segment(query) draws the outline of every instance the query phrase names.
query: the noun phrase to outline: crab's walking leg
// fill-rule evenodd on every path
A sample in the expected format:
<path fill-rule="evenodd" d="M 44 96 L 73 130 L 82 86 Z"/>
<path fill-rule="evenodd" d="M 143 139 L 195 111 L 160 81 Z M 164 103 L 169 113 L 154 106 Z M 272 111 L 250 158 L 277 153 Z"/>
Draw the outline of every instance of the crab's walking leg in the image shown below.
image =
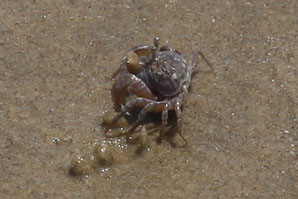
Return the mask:
<path fill-rule="evenodd" d="M 112 120 L 105 130 L 104 133 L 106 134 L 109 130 L 114 124 L 116 122 L 128 112 L 134 107 L 144 107 L 151 102 L 153 101 L 145 98 L 143 98 L 139 97 L 127 103 L 122 109 Z"/>
<path fill-rule="evenodd" d="M 152 103 L 147 104 L 142 110 L 138 116 L 138 119 L 134 122 L 129 130 L 126 134 L 126 136 L 128 136 L 132 134 L 139 125 L 140 124 L 143 119 L 144 121 L 144 119 L 146 115 L 152 108 L 153 106 L 154 108 L 154 102 L 150 102 Z"/>
<path fill-rule="evenodd" d="M 144 119 L 148 112 L 160 112 L 164 110 L 167 104 L 164 102 L 160 102 L 152 101 L 146 105 L 142 110 L 139 115 L 137 121 L 135 121 L 130 129 L 126 134 L 126 136 L 127 136 L 131 135 Z"/>
<path fill-rule="evenodd" d="M 162 124 L 159 131 L 160 135 L 159 134 L 160 138 L 162 138 L 165 132 L 166 127 L 168 123 L 168 112 L 171 104 L 170 103 L 169 101 L 166 105 L 165 103 L 165 106 L 162 112 Z"/>
<path fill-rule="evenodd" d="M 177 122 L 176 131 L 184 141 L 186 146 L 187 144 L 188 146 L 188 142 L 187 141 L 182 134 L 182 119 L 181 104 L 178 102 L 176 102 L 175 111 L 177 119 Z"/>
<path fill-rule="evenodd" d="M 198 65 L 199 61 L 199 56 L 204 60 L 212 71 L 213 73 L 214 71 L 214 69 L 207 59 L 205 57 L 203 53 L 197 49 L 198 50 L 194 50 L 192 54 L 193 58 L 192 59 L 192 69 L 196 67 Z"/>
<path fill-rule="evenodd" d="M 169 103 L 167 103 L 164 108 L 162 112 L 162 126 L 160 132 L 162 133 L 167 125 L 168 119 L 168 115 L 169 105 L 170 107 Z"/>

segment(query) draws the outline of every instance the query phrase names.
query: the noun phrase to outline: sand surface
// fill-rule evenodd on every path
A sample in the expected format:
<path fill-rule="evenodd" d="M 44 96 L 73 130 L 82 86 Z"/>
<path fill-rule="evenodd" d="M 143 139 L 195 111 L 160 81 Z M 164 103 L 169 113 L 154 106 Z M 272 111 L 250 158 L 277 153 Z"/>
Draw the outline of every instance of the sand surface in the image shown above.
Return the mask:
<path fill-rule="evenodd" d="M 298 6 L 297 0 L 251 0 L 247 1 L 229 0 L 188 1 L 176 0 L 151 1 L 147 0 L 136 1 L 94 0 L 85 1 L 63 0 L 22 1 L 0 0 L 0 198 L 60 198 L 92 198 L 96 199 L 121 198 L 208 198 L 212 199 L 231 198 L 294 199 L 298 198 Z M 101 124 L 106 112 L 113 112 L 110 91 L 113 82 L 110 78 L 128 49 L 138 44 L 151 44 L 154 36 L 159 36 L 162 43 L 167 43 L 180 51 L 190 60 L 192 49 L 200 48 L 216 70 L 214 76 L 204 62 L 200 63 L 197 74 L 192 81 L 192 89 L 183 110 L 183 134 L 190 144 L 186 147 L 178 148 L 183 142 L 178 135 L 160 143 L 155 140 L 159 133 L 148 133 L 145 127 L 134 137 L 138 138 L 137 143 L 127 143 L 124 138 L 104 138 Z"/>

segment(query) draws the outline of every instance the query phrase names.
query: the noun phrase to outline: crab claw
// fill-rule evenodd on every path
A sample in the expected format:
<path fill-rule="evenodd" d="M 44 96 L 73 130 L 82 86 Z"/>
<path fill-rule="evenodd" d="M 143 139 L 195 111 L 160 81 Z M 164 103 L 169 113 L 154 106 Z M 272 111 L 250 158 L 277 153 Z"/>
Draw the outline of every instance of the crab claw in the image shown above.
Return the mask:
<path fill-rule="evenodd" d="M 146 84 L 140 79 L 134 75 L 130 73 L 124 73 L 120 75 L 119 75 L 117 79 L 115 81 L 111 90 L 112 100 L 114 103 L 114 107 L 117 112 L 121 109 L 121 105 L 125 104 L 125 100 L 127 93 L 135 95 L 139 97 L 142 97 L 153 100 L 157 98 L 152 94 L 152 93 Z"/>

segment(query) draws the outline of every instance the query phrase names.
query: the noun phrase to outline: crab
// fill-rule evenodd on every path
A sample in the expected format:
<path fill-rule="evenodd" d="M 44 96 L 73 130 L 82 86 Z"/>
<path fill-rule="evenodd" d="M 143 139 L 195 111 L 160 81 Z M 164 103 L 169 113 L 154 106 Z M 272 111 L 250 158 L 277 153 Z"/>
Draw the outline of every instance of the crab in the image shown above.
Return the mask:
<path fill-rule="evenodd" d="M 204 60 L 213 72 L 214 70 L 205 57 L 203 53 L 198 50 L 194 50 L 192 54 L 192 61 L 188 64 L 180 52 L 166 45 L 159 48 L 159 38 L 155 37 L 153 40 L 153 46 L 145 45 L 139 45 L 132 48 L 123 58 L 120 66 L 116 72 L 112 76 L 115 80 L 111 90 L 112 100 L 115 106 L 115 110 L 119 112 L 111 121 L 105 130 L 105 135 L 110 130 L 114 123 L 118 121 L 122 117 L 136 107 L 141 108 L 138 118 L 132 125 L 126 134 L 129 137 L 136 129 L 144 119 L 147 113 L 152 112 L 161 113 L 162 119 L 162 123 L 160 133 L 162 133 L 166 127 L 168 122 L 168 114 L 171 109 L 176 113 L 177 122 L 175 131 L 178 133 L 187 146 L 188 143 L 182 134 L 182 112 L 181 108 L 185 101 L 188 94 L 188 90 L 191 82 L 192 71 L 198 64 L 200 56 Z M 126 98 L 130 95 L 134 95 L 137 97 L 126 103 Z"/>

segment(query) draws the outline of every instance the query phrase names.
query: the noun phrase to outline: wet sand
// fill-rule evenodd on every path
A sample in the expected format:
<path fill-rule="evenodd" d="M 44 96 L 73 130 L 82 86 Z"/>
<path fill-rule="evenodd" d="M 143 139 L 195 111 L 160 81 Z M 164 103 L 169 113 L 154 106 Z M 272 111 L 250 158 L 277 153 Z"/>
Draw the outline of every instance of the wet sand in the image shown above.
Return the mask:
<path fill-rule="evenodd" d="M 73 1 L 10 1 L 2 0 L 0 6 L 0 198 L 263 198 L 298 198 L 298 46 L 298 3 L 294 1 L 238 1 L 234 0 L 186 1 L 173 0 L 163 1 Z M 200 48 L 216 70 L 213 76 L 205 62 L 201 62 L 192 83 L 192 89 L 183 111 L 183 133 L 190 145 L 179 149 L 183 142 L 177 135 L 160 143 L 156 141 L 157 132 L 150 133 L 144 128 L 134 135 L 137 143 L 127 143 L 124 138 L 105 138 L 101 124 L 106 112 L 113 112 L 110 91 L 112 84 L 110 76 L 118 67 L 121 59 L 130 48 L 138 44 L 150 44 L 155 36 L 182 52 L 190 61 L 192 49 Z"/>

